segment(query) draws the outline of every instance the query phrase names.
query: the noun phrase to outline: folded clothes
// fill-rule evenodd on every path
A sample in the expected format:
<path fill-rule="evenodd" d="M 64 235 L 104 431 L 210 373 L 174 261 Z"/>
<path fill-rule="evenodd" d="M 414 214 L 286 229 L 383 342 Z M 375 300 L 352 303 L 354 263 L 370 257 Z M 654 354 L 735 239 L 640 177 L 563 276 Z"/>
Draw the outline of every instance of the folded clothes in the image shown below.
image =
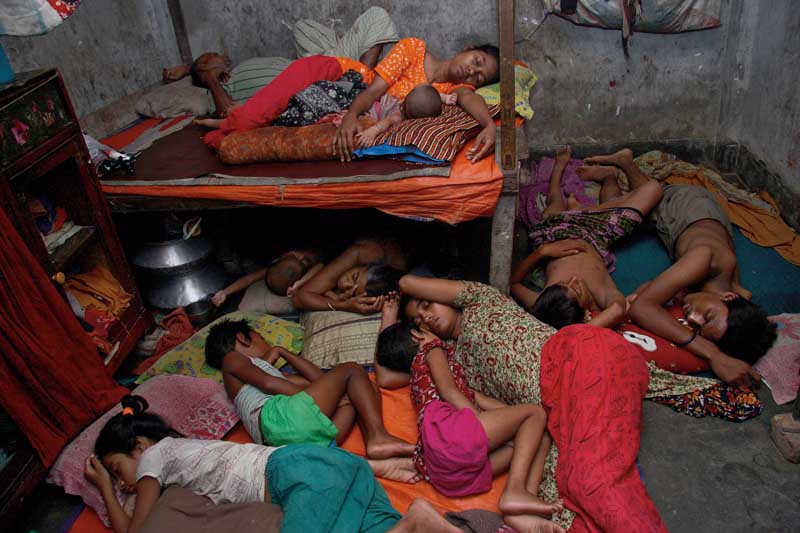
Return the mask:
<path fill-rule="evenodd" d="M 132 295 L 127 293 L 107 268 L 101 265 L 97 265 L 88 272 L 68 277 L 64 284 L 64 286 L 86 310 L 92 309 L 107 312 L 118 317 L 129 305 Z"/>

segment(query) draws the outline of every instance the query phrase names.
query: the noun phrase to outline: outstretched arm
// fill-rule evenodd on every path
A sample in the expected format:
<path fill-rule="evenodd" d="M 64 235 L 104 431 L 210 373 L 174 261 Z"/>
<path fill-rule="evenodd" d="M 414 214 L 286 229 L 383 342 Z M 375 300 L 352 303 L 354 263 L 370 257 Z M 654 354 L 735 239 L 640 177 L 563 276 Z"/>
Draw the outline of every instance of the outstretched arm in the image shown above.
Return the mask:
<path fill-rule="evenodd" d="M 337 130 L 334 140 L 332 148 L 333 155 L 339 158 L 342 162 L 351 160 L 355 147 L 355 137 L 358 130 L 358 116 L 369 110 L 373 103 L 384 95 L 389 90 L 389 85 L 380 76 L 376 75 L 369 87 L 358 95 L 348 111 L 343 118 L 340 126 Z"/>
<path fill-rule="evenodd" d="M 468 152 L 467 158 L 471 161 L 475 162 L 491 154 L 493 155 L 496 139 L 496 127 L 487 107 L 485 100 L 470 89 L 461 86 L 454 91 L 457 96 L 457 103 L 481 125 L 482 129 L 476 138 L 475 142 Z"/>
<path fill-rule="evenodd" d="M 453 303 L 458 295 L 464 288 L 464 283 L 461 281 L 442 279 L 424 277 L 408 274 L 401 278 L 399 284 L 402 293 L 415 298 L 453 306 Z"/>
<path fill-rule="evenodd" d="M 245 289 L 257 281 L 265 277 L 267 269 L 265 268 L 246 275 L 240 278 L 230 285 L 215 294 L 212 299 L 213 304 L 218 307 L 225 301 L 227 297 L 240 291 Z"/>

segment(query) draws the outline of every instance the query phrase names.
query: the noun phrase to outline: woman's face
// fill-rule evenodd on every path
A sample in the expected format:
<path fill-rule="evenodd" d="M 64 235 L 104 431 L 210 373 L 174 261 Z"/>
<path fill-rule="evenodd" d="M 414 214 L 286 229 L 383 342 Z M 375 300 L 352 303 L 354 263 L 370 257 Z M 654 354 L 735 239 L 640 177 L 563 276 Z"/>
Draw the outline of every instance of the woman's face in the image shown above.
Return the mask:
<path fill-rule="evenodd" d="M 442 339 L 457 339 L 460 333 L 461 313 L 460 311 L 450 306 L 429 301 L 412 298 L 408 302 L 404 310 L 407 317 L 419 327 L 423 327 L 430 331 L 438 337 Z"/>
<path fill-rule="evenodd" d="M 477 50 L 469 50 L 460 53 L 451 60 L 449 72 L 449 81 L 455 83 L 463 83 L 479 87 L 485 85 L 491 81 L 497 79 L 499 66 L 497 60 L 489 54 L 485 52 Z"/>
<path fill-rule="evenodd" d="M 336 292 L 343 296 L 351 297 L 365 294 L 366 288 L 368 267 L 364 266 L 359 266 L 351 269 L 345 272 L 338 278 L 336 286 Z"/>

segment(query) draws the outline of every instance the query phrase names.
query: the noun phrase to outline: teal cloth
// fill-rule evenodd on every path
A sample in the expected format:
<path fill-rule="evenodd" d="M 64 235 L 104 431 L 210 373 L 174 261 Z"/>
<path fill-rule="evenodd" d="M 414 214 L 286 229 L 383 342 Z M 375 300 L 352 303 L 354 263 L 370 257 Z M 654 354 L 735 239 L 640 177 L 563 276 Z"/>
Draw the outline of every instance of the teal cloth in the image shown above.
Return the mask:
<path fill-rule="evenodd" d="M 392 506 L 384 490 L 376 480 L 367 462 L 363 459 L 339 448 L 324 448 L 312 445 L 290 445 L 277 450 L 269 456 L 266 469 L 267 483 L 272 502 L 282 507 L 284 515 L 280 533 L 349 532 L 380 533 L 390 530 L 402 517 Z"/>

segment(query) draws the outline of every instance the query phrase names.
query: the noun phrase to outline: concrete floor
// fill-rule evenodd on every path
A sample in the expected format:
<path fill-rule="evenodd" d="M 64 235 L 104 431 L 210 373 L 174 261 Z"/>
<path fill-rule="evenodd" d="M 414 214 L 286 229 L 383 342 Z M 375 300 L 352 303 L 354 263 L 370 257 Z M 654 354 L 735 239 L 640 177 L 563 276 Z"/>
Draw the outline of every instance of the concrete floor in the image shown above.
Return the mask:
<path fill-rule="evenodd" d="M 769 421 L 775 413 L 790 411 L 790 406 L 775 406 L 768 389 L 763 389 L 760 395 L 765 405 L 764 413 L 756 419 L 740 424 L 729 423 L 715 418 L 694 419 L 652 402 L 645 402 L 640 459 L 647 488 L 669 530 L 678 533 L 795 532 L 800 531 L 800 467 L 784 460 L 769 438 Z M 61 532 L 80 502 L 74 497 L 67 497 L 58 487 L 42 486 L 30 500 L 18 531 Z"/>
<path fill-rule="evenodd" d="M 769 424 L 773 415 L 791 410 L 791 405 L 776 406 L 768 389 L 763 387 L 759 394 L 765 406 L 764 412 L 753 420 L 736 424 L 714 418 L 694 419 L 652 402 L 645 402 L 640 458 L 647 488 L 669 530 L 675 532 L 800 532 L 800 465 L 790 463 L 781 456 L 769 437 Z"/>

